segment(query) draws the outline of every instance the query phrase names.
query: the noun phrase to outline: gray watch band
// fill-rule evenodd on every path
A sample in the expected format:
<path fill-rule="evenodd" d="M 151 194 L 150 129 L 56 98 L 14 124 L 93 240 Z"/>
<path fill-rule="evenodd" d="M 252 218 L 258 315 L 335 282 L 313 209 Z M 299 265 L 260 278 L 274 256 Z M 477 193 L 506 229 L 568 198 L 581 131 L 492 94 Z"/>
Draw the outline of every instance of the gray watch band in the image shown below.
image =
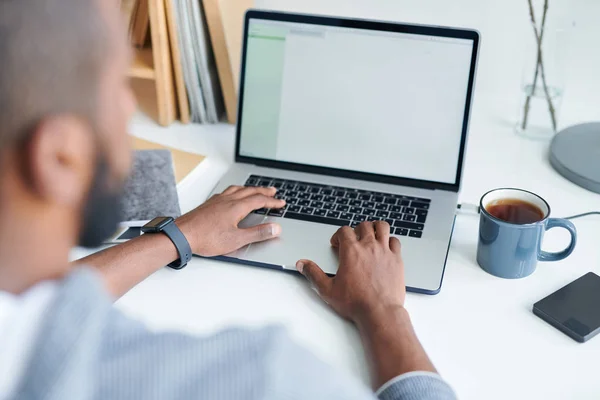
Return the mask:
<path fill-rule="evenodd" d="M 187 240 L 174 221 L 165 226 L 162 230 L 169 238 L 175 246 L 180 256 L 179 260 L 177 260 L 169 264 L 168 267 L 178 270 L 184 268 L 192 258 L 192 250 Z"/>

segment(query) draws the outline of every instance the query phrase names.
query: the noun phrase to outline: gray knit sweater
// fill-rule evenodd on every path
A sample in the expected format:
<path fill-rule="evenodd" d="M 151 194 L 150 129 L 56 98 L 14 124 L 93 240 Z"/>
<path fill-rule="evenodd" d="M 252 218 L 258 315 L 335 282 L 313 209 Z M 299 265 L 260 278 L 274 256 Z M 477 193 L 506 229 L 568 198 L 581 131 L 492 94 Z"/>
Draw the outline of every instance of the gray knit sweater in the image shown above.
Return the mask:
<path fill-rule="evenodd" d="M 24 375 L 15 394 L 15 399 L 115 399 L 207 399 L 224 400 L 243 399 L 254 400 L 289 399 L 376 399 L 375 395 L 361 384 L 337 372 L 291 341 L 282 329 L 270 328 L 255 331 L 231 329 L 209 337 L 194 337 L 176 333 L 152 333 L 140 323 L 126 317 L 113 307 L 111 299 L 104 291 L 100 279 L 90 270 L 80 269 L 73 273 L 62 283 L 58 294 L 47 312 Z M 439 377 L 429 374 L 415 374 L 388 385 L 379 395 L 380 400 L 455 399 L 452 390 Z"/>

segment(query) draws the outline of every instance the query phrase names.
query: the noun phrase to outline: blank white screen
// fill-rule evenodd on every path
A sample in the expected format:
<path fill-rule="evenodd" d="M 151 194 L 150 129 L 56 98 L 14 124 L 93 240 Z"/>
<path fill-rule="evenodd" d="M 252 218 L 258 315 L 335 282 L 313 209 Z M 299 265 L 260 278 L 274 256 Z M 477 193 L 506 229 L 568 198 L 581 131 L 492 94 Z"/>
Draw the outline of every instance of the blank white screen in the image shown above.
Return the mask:
<path fill-rule="evenodd" d="M 301 24 L 287 23 L 292 27 L 285 36 L 277 120 L 272 138 L 277 144 L 263 147 L 248 144 L 253 138 L 271 140 L 264 132 L 252 132 L 261 126 L 242 125 L 242 155 L 248 147 L 247 155 L 290 162 L 453 184 L 456 178 L 473 45 L 473 41 L 331 27 L 309 27 Z M 260 91 L 260 85 L 245 84 L 247 89 Z M 246 64 L 247 76 L 252 76 L 250 69 L 261 66 Z M 252 101 L 253 93 L 247 92 L 244 102 Z M 244 114 L 242 118 L 253 118 Z"/>

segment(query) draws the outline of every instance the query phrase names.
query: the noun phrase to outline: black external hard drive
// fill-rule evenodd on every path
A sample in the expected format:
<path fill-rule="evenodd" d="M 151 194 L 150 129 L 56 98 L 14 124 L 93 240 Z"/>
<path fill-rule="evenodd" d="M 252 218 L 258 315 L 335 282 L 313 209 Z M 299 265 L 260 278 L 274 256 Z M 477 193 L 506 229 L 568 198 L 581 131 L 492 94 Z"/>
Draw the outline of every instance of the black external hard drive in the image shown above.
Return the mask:
<path fill-rule="evenodd" d="M 600 276 L 590 272 L 581 277 L 534 304 L 533 313 L 578 342 L 585 342 L 600 332 Z"/>

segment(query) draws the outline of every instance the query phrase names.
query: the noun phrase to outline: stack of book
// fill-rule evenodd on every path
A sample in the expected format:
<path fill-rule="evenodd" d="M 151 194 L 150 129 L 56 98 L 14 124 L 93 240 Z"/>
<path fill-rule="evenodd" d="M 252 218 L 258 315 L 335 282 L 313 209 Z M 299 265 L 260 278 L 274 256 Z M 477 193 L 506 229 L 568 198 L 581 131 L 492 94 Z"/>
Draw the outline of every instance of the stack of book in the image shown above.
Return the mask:
<path fill-rule="evenodd" d="M 145 110 L 154 116 L 161 125 L 168 125 L 178 117 L 183 122 L 218 123 L 226 110 L 227 119 L 233 123 L 236 115 L 237 93 L 237 77 L 239 73 L 239 55 L 242 43 L 236 38 L 241 38 L 244 12 L 252 6 L 252 0 L 121 0 L 121 8 L 129 23 L 130 40 L 135 50 L 134 61 L 129 74 L 133 79 L 132 85 L 141 105 L 151 104 L 150 110 Z"/>

